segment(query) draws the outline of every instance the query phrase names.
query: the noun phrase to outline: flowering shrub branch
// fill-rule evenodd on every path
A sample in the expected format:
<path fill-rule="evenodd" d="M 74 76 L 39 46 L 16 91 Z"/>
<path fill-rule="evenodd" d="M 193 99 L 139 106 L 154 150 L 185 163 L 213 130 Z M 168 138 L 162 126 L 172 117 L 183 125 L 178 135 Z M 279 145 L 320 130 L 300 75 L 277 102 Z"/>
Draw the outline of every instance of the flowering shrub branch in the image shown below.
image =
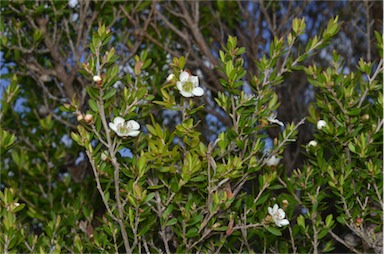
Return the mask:
<path fill-rule="evenodd" d="M 145 49 L 133 58 L 128 76 L 120 76 L 116 62 L 118 58 L 114 48 L 107 49 L 113 34 L 102 25 L 93 33 L 89 47 L 91 54 L 81 72 L 88 80 L 87 90 L 88 103 L 85 107 L 75 96 L 62 109 L 74 113 L 78 130 L 71 133 L 72 139 L 83 148 L 93 174 L 103 211 L 88 210 L 79 200 L 73 208 L 72 232 L 67 236 L 63 233 L 61 216 L 53 216 L 43 231 L 47 238 L 27 239 L 21 224 L 10 224 L 25 206 L 29 206 L 29 213 L 38 216 L 37 208 L 20 202 L 12 188 L 0 193 L 0 215 L 7 219 L 1 224 L 5 237 L 1 239 L 6 249 L 24 243 L 30 252 L 36 251 L 35 245 L 59 251 L 62 245 L 70 252 L 178 253 L 201 252 L 273 252 L 277 253 L 330 252 L 338 242 L 357 253 L 382 250 L 379 242 L 382 226 L 380 211 L 383 207 L 381 194 L 382 182 L 380 147 L 382 136 L 382 84 L 376 80 L 383 73 L 382 60 L 373 63 L 360 60 L 357 73 L 342 74 L 340 57 L 334 52 L 331 66 L 324 70 L 314 65 L 305 67 L 305 60 L 329 42 L 339 29 L 338 18 L 332 19 L 321 35 L 310 38 L 301 51 L 294 51 L 306 26 L 304 18 L 292 20 L 292 29 L 286 37 L 276 38 L 271 42 L 269 56 L 264 56 L 257 60 L 258 73 L 246 73 L 244 60 L 245 48 L 239 47 L 236 37 L 229 36 L 227 43 L 219 52 L 219 59 L 212 59 L 220 73 L 217 78 L 222 88 L 212 99 L 222 110 L 221 114 L 230 119 L 231 124 L 209 142 L 202 138 L 201 114 L 211 93 L 205 89 L 207 81 L 201 76 L 192 75 L 187 68 L 187 57 L 175 57 L 169 65 L 173 74 L 161 78 L 149 76 L 148 69 L 156 66 Z M 278 119 L 276 113 L 280 103 L 275 88 L 284 82 L 285 74 L 302 69 L 316 89 L 316 102 L 309 108 L 309 118 L 290 123 Z M 309 160 L 292 174 L 285 171 L 283 158 L 286 146 L 296 141 L 299 129 L 307 121 L 313 125 L 314 137 L 304 148 Z M 47 186 L 39 186 L 49 206 L 54 207 L 55 191 L 47 151 L 42 161 L 49 180 Z M 159 108 L 174 115 L 174 128 L 166 128 L 157 116 Z M 16 139 L 10 132 L 1 130 L 1 146 L 9 150 Z M 22 152 L 13 151 L 12 156 L 20 171 L 25 166 L 22 161 L 28 161 Z M 39 120 L 43 130 L 51 131 L 54 125 L 51 116 Z M 5 97 L 5 103 L 17 92 L 17 86 L 11 85 Z M 271 138 L 265 133 L 272 128 L 279 128 L 279 134 Z M 156 95 L 150 85 L 159 81 L 163 84 Z M 336 224 L 347 233 L 341 236 L 335 229 Z M 185 13 L 184 3 L 177 3 Z M 61 245 L 62 241 L 71 241 L 72 245 L 65 244 Z M 42 151 L 50 150 L 42 144 Z M 23 241 L 11 240 L 16 236 Z M 159 16 L 164 22 L 167 17 Z"/>

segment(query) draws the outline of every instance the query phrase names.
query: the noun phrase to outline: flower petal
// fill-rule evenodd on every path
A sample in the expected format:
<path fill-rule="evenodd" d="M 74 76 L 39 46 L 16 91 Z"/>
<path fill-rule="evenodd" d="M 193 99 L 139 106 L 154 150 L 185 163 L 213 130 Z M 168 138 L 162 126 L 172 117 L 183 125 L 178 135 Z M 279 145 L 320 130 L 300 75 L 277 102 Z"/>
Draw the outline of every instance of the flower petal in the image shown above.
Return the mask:
<path fill-rule="evenodd" d="M 268 212 L 272 217 L 273 213 L 273 209 L 270 207 L 268 207 Z"/>
<path fill-rule="evenodd" d="M 130 136 L 135 137 L 139 135 L 140 131 L 132 131 L 128 133 L 127 136 Z"/>
<path fill-rule="evenodd" d="M 131 129 L 135 131 L 140 129 L 140 124 L 134 120 L 129 120 L 127 123 L 127 124 L 130 128 Z"/>
<path fill-rule="evenodd" d="M 188 72 L 183 71 L 183 73 L 182 71 L 179 77 L 180 81 L 183 82 L 187 81 L 189 79 L 190 75 Z"/>
<path fill-rule="evenodd" d="M 191 93 L 189 93 L 182 90 L 180 90 L 180 94 L 185 97 L 191 97 L 194 95 Z"/>
<path fill-rule="evenodd" d="M 178 81 L 177 82 L 176 84 L 178 89 L 180 91 L 184 90 L 182 88 L 182 82 Z"/>
<path fill-rule="evenodd" d="M 120 124 L 125 122 L 125 119 L 121 117 L 115 117 L 113 123 L 116 125 Z"/>
<path fill-rule="evenodd" d="M 197 87 L 193 89 L 192 94 L 196 96 L 202 96 L 204 94 L 204 90 L 200 87 Z"/>
<path fill-rule="evenodd" d="M 281 219 L 283 220 L 279 220 L 279 226 L 278 224 L 279 227 L 289 225 L 289 221 L 286 219 Z M 276 224 L 277 226 L 277 223 Z"/>
<path fill-rule="evenodd" d="M 273 213 L 276 213 L 278 211 L 279 207 L 277 204 L 274 204 L 273 209 Z"/>
<path fill-rule="evenodd" d="M 117 127 L 113 122 L 112 124 L 110 121 L 109 126 L 113 131 L 117 132 Z"/>
<path fill-rule="evenodd" d="M 193 83 L 194 87 L 198 87 L 199 85 L 199 81 L 197 76 L 190 76 L 190 78 L 189 78 L 192 83 Z"/>

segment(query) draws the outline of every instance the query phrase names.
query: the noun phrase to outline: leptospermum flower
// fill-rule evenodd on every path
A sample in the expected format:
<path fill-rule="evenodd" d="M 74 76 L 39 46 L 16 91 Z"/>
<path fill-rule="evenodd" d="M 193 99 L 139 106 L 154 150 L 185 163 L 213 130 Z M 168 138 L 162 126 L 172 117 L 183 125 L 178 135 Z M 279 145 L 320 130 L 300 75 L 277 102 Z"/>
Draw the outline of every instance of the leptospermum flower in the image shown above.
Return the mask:
<path fill-rule="evenodd" d="M 321 129 L 327 125 L 326 121 L 322 120 L 319 120 L 317 123 L 317 129 L 321 130 Z"/>
<path fill-rule="evenodd" d="M 140 124 L 134 120 L 130 120 L 126 122 L 124 121 L 126 120 L 121 117 L 115 117 L 112 124 L 112 122 L 109 123 L 109 126 L 118 136 L 123 137 L 130 136 L 135 137 L 139 135 L 140 131 L 139 132 L 140 126 Z"/>
<path fill-rule="evenodd" d="M 289 224 L 289 222 L 286 218 L 285 220 L 285 213 L 283 209 L 279 208 L 280 207 L 276 204 L 272 207 L 274 208 L 268 207 L 268 211 L 272 218 L 275 224 L 279 227 L 285 226 Z"/>
<path fill-rule="evenodd" d="M 176 84 L 178 89 L 179 90 L 181 95 L 185 97 L 201 96 L 204 94 L 204 90 L 200 87 L 199 86 L 199 81 L 197 76 L 194 76 L 189 73 L 185 71 L 182 71 L 179 77 L 179 82 L 178 80 Z"/>
<path fill-rule="evenodd" d="M 312 146 L 316 147 L 317 145 L 317 141 L 313 140 L 311 140 L 308 144 L 308 146 Z"/>
<path fill-rule="evenodd" d="M 267 166 L 276 166 L 279 162 L 281 159 L 276 157 L 277 156 L 271 156 L 266 162 Z"/>

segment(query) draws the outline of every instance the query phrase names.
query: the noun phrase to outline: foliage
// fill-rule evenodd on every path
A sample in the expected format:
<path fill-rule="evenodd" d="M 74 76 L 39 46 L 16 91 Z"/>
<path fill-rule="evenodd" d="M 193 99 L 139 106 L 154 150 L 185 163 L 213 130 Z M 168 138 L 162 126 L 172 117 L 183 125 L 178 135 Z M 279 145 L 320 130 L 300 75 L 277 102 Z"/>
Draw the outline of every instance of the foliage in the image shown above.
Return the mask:
<path fill-rule="evenodd" d="M 179 92 L 176 84 L 183 70 L 195 75 L 191 62 L 200 56 L 193 53 L 174 56 L 167 64 L 166 44 L 159 47 L 123 36 L 124 22 L 113 25 L 116 21 L 111 13 L 121 10 L 134 26 L 141 26 L 142 15 L 152 17 L 156 4 L 149 2 L 130 2 L 123 8 L 119 5 L 95 3 L 94 10 L 106 10 L 97 27 L 93 23 L 94 15 L 82 8 L 90 22 L 82 28 L 92 33 L 73 33 L 82 26 L 69 21 L 72 14 L 61 1 L 47 7 L 30 2 L 19 2 L 5 10 L 18 16 L 13 20 L 18 26 L 9 28 L 2 42 L 7 58 L 14 53 L 15 72 L 4 76 L 9 78 L 11 83 L 4 91 L 1 112 L 1 167 L 2 187 L 0 198 L 1 252 L 75 253 L 92 252 L 178 252 L 276 252 L 331 252 L 343 245 L 345 249 L 355 252 L 381 251 L 382 227 L 382 117 L 383 101 L 381 76 L 383 71 L 383 59 L 370 62 L 361 58 L 355 70 L 346 68 L 340 55 L 335 50 L 326 68 L 316 63 L 308 64 L 308 60 L 331 42 L 341 28 L 337 17 L 330 19 L 324 30 L 302 42 L 308 23 L 304 17 L 292 19 L 289 32 L 282 36 L 274 36 L 268 46 L 268 51 L 259 58 L 251 58 L 246 48 L 240 45 L 238 37 L 230 36 L 215 54 L 204 52 L 205 46 L 198 45 L 214 67 L 216 90 L 207 88 L 209 83 L 200 74 L 200 82 L 206 91 L 202 97 L 184 98 Z M 289 145 L 295 142 L 306 119 L 293 122 L 280 121 L 275 114 L 283 102 L 277 92 L 289 76 L 304 72 L 309 83 L 315 88 L 316 100 L 309 108 L 308 122 L 315 128 L 320 119 L 327 125 L 314 131 L 314 141 L 304 146 L 307 161 L 291 174 L 281 161 Z M 207 110 L 215 102 L 216 112 L 230 123 L 211 138 L 206 134 Z M 125 138 L 109 124 L 117 117 L 140 122 L 140 135 Z M 51 50 L 77 35 L 77 43 L 56 54 Z M 144 21 L 148 41 L 159 42 L 151 36 L 158 31 Z M 59 37 L 55 32 L 54 17 L 66 28 Z M 37 24 L 31 38 L 23 27 L 29 19 L 30 24 Z M 202 22 L 208 23 L 209 5 L 202 4 Z M 165 112 L 174 117 L 173 124 L 167 124 L 159 112 Z M 217 1 L 218 16 L 228 14 L 221 1 Z M 382 51 L 382 35 L 376 32 L 377 48 Z M 58 12 L 48 17 L 41 15 L 48 7 Z M 25 109 L 16 111 L 16 103 L 24 98 Z M 28 55 L 32 51 L 40 53 L 24 61 L 20 54 Z M 30 8 L 28 15 L 15 11 L 22 6 Z M 38 69 L 45 77 L 27 73 L 33 68 Z M 131 56 L 126 58 L 121 47 L 129 48 Z M 160 17 L 164 25 L 173 12 Z M 34 89 L 27 89 L 36 85 L 42 89 L 43 97 Z M 228 27 L 233 27 L 237 19 L 227 19 Z M 160 28 L 169 38 L 174 38 L 170 31 Z M 279 129 L 278 134 L 271 138 L 269 131 Z M 183 3 L 174 3 L 184 14 Z M 208 36 L 208 29 L 201 28 L 201 35 Z M 184 29 L 180 22 L 172 31 Z M 57 62 L 63 54 L 66 64 Z M 290 225 L 279 223 L 286 217 Z M 20 69 L 19 63 L 24 64 L 26 71 Z M 121 66 L 128 68 L 128 72 L 121 71 Z M 248 68 L 253 61 L 256 69 Z M 280 10 L 277 3 L 271 9 Z M 51 31 L 58 37 L 48 37 Z"/>

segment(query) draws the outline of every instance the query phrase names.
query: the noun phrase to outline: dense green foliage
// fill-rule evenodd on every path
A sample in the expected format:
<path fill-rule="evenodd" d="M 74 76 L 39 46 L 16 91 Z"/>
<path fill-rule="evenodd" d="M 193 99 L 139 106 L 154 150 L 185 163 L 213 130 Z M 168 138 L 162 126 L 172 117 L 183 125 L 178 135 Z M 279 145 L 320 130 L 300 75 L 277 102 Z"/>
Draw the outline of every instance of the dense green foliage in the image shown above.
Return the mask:
<path fill-rule="evenodd" d="M 346 59 L 334 50 L 324 65 L 312 60 L 315 54 L 325 51 L 340 31 L 339 17 L 330 18 L 326 25 L 308 37 L 308 18 L 292 18 L 284 24 L 286 32 L 280 36 L 274 30 L 262 54 L 250 55 L 254 48 L 242 44 L 242 36 L 232 36 L 229 32 L 248 17 L 226 18 L 230 12 L 243 13 L 236 2 L 191 3 L 187 8 L 184 3 L 128 2 L 124 4 L 118 3 L 86 2 L 79 4 L 76 19 L 67 2 L 37 3 L 20 1 L 1 8 L 8 20 L 1 21 L 2 45 L 9 73 L 2 76 L 10 82 L 4 89 L 0 114 L 1 132 L 0 252 L 8 253 L 113 252 L 188 253 L 192 252 L 223 253 L 235 252 L 312 253 L 339 251 L 364 252 L 382 252 L 383 201 L 382 197 L 383 91 L 383 35 L 375 31 L 376 59 L 362 59 L 354 66 L 346 65 Z M 309 116 L 289 122 L 277 113 L 284 102 L 280 94 L 292 76 L 303 74 L 316 99 L 307 105 Z M 313 133 L 312 141 L 299 144 L 303 160 L 301 167 L 293 169 L 286 166 L 288 150 L 296 143 L 305 123 Z M 190 78 L 197 75 L 205 93 L 201 96 L 185 97 L 179 92 L 186 71 Z M 225 43 L 216 46 L 209 26 L 219 24 L 225 31 Z M 115 117 L 136 121 L 140 124 L 140 135 L 136 133 L 133 121 L 117 127 Z M 263 3 L 254 6 L 277 14 L 283 6 L 276 3 L 265 9 Z M 186 50 L 177 40 L 182 38 L 191 51 Z M 190 42 L 185 29 L 190 29 L 194 40 Z M 127 18 L 119 20 L 116 14 L 122 14 Z M 201 27 L 187 26 L 194 21 Z M 187 86 L 195 85 L 189 78 Z"/>

